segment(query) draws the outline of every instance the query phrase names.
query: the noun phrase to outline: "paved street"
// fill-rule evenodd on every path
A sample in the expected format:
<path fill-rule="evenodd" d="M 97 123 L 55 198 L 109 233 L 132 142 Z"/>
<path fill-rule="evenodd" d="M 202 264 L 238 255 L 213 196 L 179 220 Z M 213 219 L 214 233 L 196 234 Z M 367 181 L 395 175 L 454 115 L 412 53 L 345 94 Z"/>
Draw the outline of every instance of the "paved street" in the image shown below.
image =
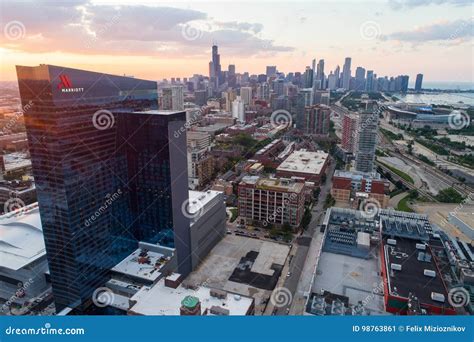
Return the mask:
<path fill-rule="evenodd" d="M 324 211 L 324 203 L 328 194 L 330 193 L 332 182 L 332 177 L 335 167 L 335 161 L 333 160 L 327 171 L 327 181 L 321 188 L 321 192 L 318 201 L 312 210 L 312 220 L 308 227 L 293 245 L 293 249 L 297 249 L 290 253 L 294 255 L 291 259 L 289 267 L 290 276 L 286 278 L 283 286 L 289 290 L 290 290 L 293 296 L 293 301 L 290 303 L 277 309 L 275 313 L 277 315 L 284 315 L 293 312 L 290 308 L 293 302 L 303 311 L 304 299 L 302 300 L 303 294 L 301 291 L 297 291 L 303 269 L 307 263 L 314 264 L 313 260 L 307 260 L 309 250 L 312 249 L 321 241 L 319 230 L 317 227 Z M 306 269 L 305 272 L 306 276 L 308 276 L 307 271 Z M 309 254 L 311 259 L 313 254 Z M 311 274 L 313 270 L 309 270 L 310 274 Z"/>

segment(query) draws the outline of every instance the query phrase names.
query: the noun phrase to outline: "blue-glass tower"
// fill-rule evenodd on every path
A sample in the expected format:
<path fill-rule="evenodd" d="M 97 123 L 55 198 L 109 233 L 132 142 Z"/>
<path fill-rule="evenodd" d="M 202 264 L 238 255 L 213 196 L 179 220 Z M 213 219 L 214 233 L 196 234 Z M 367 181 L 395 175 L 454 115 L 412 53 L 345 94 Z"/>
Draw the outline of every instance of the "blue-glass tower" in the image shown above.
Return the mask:
<path fill-rule="evenodd" d="M 189 254 L 189 223 L 180 210 L 182 202 L 187 199 L 187 185 L 186 158 L 186 137 L 184 132 L 177 138 L 168 132 L 185 125 L 185 112 L 157 112 L 158 98 L 156 82 L 41 64 L 36 67 L 16 66 L 22 105 L 26 109 L 24 115 L 35 180 L 55 303 L 57 312 L 69 306 L 81 313 L 90 303 L 92 292 L 106 282 L 110 268 L 137 248 L 137 241 L 157 243 L 176 248 L 180 272 L 186 274 L 191 270 Z"/>

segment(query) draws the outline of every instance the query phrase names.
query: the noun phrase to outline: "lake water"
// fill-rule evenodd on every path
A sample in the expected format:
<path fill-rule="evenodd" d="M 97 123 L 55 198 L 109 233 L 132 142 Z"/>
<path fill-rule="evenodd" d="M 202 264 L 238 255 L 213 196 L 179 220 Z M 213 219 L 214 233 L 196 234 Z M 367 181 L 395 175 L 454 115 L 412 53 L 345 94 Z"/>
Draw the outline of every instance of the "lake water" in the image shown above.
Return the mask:
<path fill-rule="evenodd" d="M 423 103 L 441 105 L 458 105 L 463 104 L 471 106 L 474 106 L 474 93 L 425 93 L 423 94 L 395 94 L 395 96 L 404 102 L 417 103 Z"/>

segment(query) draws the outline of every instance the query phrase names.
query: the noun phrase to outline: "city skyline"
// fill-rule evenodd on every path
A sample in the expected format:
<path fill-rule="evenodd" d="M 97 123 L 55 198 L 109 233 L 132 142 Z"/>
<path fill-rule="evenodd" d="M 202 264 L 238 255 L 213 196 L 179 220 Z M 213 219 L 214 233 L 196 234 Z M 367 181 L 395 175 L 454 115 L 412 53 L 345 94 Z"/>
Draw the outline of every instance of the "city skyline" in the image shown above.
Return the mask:
<path fill-rule="evenodd" d="M 207 75 L 211 43 L 219 44 L 223 71 L 230 64 L 236 65 L 236 72 L 263 73 L 266 65 L 275 65 L 283 72 L 303 71 L 313 58 L 325 60 L 326 70 L 334 70 L 338 64 L 342 68 L 345 57 L 352 56 L 352 73 L 359 66 L 375 71 L 379 76 L 408 73 L 412 84 L 417 73 L 425 74 L 425 82 L 472 82 L 470 41 L 472 41 L 471 18 L 464 15 L 468 1 L 425 1 L 423 6 L 401 1 L 380 1 L 363 4 L 353 2 L 329 4 L 323 2 L 290 4 L 272 4 L 272 16 L 261 16 L 262 11 L 268 10 L 268 3 L 252 4 L 251 8 L 235 3 L 227 3 L 225 8 L 202 2 L 169 4 L 161 3 L 156 7 L 145 1 L 132 6 L 117 7 L 121 1 L 79 1 L 69 5 L 64 4 L 52 6 L 43 4 L 13 3 L 7 1 L 2 4 L 2 64 L 0 79 L 7 82 L 15 79 L 14 64 L 33 65 L 46 63 L 107 72 L 118 75 L 131 74 L 136 77 L 159 80 L 172 77 L 188 77 L 195 73 Z M 40 15 L 32 16 L 25 10 L 33 7 Z M 344 25 L 334 23 L 335 14 Z"/>

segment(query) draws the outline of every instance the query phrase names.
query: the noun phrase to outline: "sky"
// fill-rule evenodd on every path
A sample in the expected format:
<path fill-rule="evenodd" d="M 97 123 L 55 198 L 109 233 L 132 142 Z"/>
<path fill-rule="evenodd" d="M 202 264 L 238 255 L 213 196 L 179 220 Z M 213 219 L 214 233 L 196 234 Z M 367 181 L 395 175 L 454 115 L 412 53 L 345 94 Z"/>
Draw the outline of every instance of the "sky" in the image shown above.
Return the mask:
<path fill-rule="evenodd" d="M 379 76 L 409 75 L 412 84 L 417 73 L 423 73 L 425 82 L 474 82 L 473 53 L 473 6 L 471 0 L 437 0 L 317 1 L 204 1 L 124 1 L 66 0 L 60 1 L 2 0 L 0 7 L 0 60 L 0 81 L 16 80 L 15 65 L 51 64 L 155 80 L 173 77 L 187 77 L 197 73 L 207 75 L 212 43 L 218 44 L 223 71 L 230 64 L 235 64 L 237 72 L 264 73 L 266 65 L 276 65 L 279 71 L 286 72 L 304 71 L 314 58 L 325 60 L 326 75 L 338 65 L 342 66 L 345 57 L 352 57 L 352 74 L 358 65 L 373 71 Z"/>

